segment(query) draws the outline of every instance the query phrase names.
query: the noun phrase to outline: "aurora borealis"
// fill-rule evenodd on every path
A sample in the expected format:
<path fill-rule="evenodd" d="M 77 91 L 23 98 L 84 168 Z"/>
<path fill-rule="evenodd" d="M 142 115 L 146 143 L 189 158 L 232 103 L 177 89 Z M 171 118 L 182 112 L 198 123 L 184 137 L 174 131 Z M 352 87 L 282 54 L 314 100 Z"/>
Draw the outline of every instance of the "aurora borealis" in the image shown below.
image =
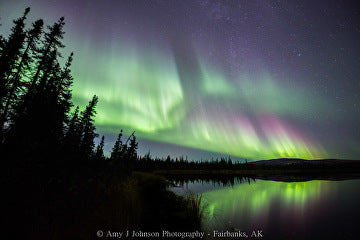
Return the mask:
<path fill-rule="evenodd" d="M 0 2 L 1 34 L 6 36 L 11 26 L 11 20 L 19 16 L 27 6 L 31 7 L 29 22 L 42 17 L 48 25 L 65 15 L 65 44 L 64 57 L 72 50 L 75 54 L 72 72 L 75 79 L 73 97 L 75 104 L 85 105 L 94 94 L 99 96 L 96 123 L 98 133 L 106 136 L 106 149 L 111 149 L 115 137 L 122 128 L 127 133 L 135 131 L 139 141 L 140 155 L 150 150 L 154 156 L 187 155 L 194 159 L 204 157 L 204 150 L 212 153 L 256 160 L 285 157 L 312 159 L 323 158 L 360 159 L 360 110 L 359 3 L 332 1 L 222 1 L 203 0 L 181 1 L 110 1 L 69 1 L 28 1 L 15 0 Z M 172 153 L 166 149 L 171 145 Z"/>

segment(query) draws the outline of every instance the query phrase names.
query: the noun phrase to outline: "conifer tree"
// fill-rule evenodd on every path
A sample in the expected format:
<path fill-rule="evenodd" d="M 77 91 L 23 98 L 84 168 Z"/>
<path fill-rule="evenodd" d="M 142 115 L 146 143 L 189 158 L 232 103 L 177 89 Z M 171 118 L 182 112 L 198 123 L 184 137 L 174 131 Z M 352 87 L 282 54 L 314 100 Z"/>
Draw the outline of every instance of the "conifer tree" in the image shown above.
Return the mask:
<path fill-rule="evenodd" d="M 46 72 L 52 70 L 48 68 L 44 68 L 49 60 L 50 59 L 52 59 L 52 57 L 49 58 L 50 53 L 54 54 L 54 51 L 56 51 L 56 55 L 59 48 L 63 48 L 65 46 L 60 42 L 63 38 L 64 33 L 63 28 L 65 24 L 64 19 L 64 17 L 61 17 L 58 22 L 54 23 L 52 26 L 48 26 L 49 32 L 45 32 L 45 39 L 43 43 L 43 47 L 38 51 L 38 63 L 36 72 L 33 78 L 32 79 L 31 84 L 29 90 L 30 95 L 37 82 L 41 73 L 45 75 L 48 73 Z"/>
<path fill-rule="evenodd" d="M 5 44 L 5 40 L 1 34 L 0 37 L 0 58 L 1 56 L 2 55 Z"/>
<path fill-rule="evenodd" d="M 104 149 L 104 134 L 101 139 L 101 141 L 97 147 L 96 150 L 95 155 L 95 159 L 98 160 L 103 160 L 104 158 L 103 147 Z"/>
<path fill-rule="evenodd" d="M 12 83 L 11 87 L 5 101 L 4 111 L 1 115 L 0 120 L 0 126 L 2 126 L 7 119 L 9 110 L 11 103 L 15 104 L 18 103 L 18 87 L 22 87 L 20 80 L 24 70 L 30 71 L 31 69 L 30 67 L 33 60 L 31 54 L 36 50 L 38 42 L 42 32 L 43 20 L 39 19 L 34 23 L 32 28 L 27 33 L 26 44 L 24 52 L 22 54 L 20 61 L 17 65 L 16 70 L 12 79 L 10 79 Z"/>
<path fill-rule="evenodd" d="M 71 76 L 71 72 L 70 68 L 73 60 L 73 52 L 71 52 L 70 56 L 69 56 L 64 68 L 62 69 L 60 73 L 60 77 L 59 81 L 56 82 L 54 87 L 58 93 L 58 98 L 65 114 L 66 117 L 69 112 L 70 110 L 73 105 L 71 100 L 72 98 L 72 92 L 71 88 L 73 83 L 73 77 Z M 68 119 L 64 119 L 65 123 Z"/>
<path fill-rule="evenodd" d="M 97 104 L 98 100 L 98 98 L 95 94 L 92 99 L 89 103 L 86 108 L 82 113 L 81 122 L 82 132 L 80 146 L 80 150 L 83 155 L 83 156 L 88 158 L 92 156 L 93 154 L 94 142 L 94 138 L 98 136 L 95 132 L 96 126 L 95 128 L 94 122 L 94 118 L 96 113 L 95 108 Z"/>
<path fill-rule="evenodd" d="M 58 73 L 60 69 L 60 67 L 57 61 L 57 57 L 58 53 L 56 48 L 49 53 L 49 55 L 45 58 L 46 60 L 43 66 L 43 73 L 40 79 L 39 84 L 36 85 L 36 94 L 38 95 L 42 95 L 44 94 L 46 90 L 55 90 L 51 88 L 52 83 L 58 78 Z"/>
<path fill-rule="evenodd" d="M 0 59 L 3 52 L 3 49 L 5 45 L 5 40 L 3 36 L 1 34 L 0 37 Z M 2 25 L 0 22 L 0 26 L 2 26 Z M 1 20 L 1 16 L 0 18 Z"/>
<path fill-rule="evenodd" d="M 136 140 L 136 138 L 134 134 L 134 133 L 131 135 L 130 142 L 127 152 L 129 153 L 127 154 L 130 161 L 135 161 L 137 158 L 137 154 L 138 144 Z"/>
<path fill-rule="evenodd" d="M 77 106 L 73 113 L 71 118 L 68 124 L 68 127 L 65 135 L 65 139 L 69 138 L 72 136 L 70 135 L 74 135 L 75 132 L 78 131 L 80 123 L 79 122 L 79 106 Z M 73 140 L 72 138 L 71 140 Z"/>
<path fill-rule="evenodd" d="M 114 145 L 112 149 L 110 160 L 112 161 L 112 163 L 119 161 L 121 157 L 121 154 L 123 150 L 123 144 L 121 139 L 123 135 L 122 130 L 121 128 L 121 130 Z"/>
<path fill-rule="evenodd" d="M 64 138 L 63 143 L 63 147 L 65 154 L 67 157 L 71 156 L 75 157 L 77 151 L 79 151 L 81 136 L 81 129 L 79 113 L 79 106 L 77 106 L 70 120 L 67 124 L 67 129 L 66 129 Z"/>
<path fill-rule="evenodd" d="M 14 22 L 15 26 L 11 29 L 11 33 L 8 40 L 2 41 L 2 49 L 0 59 L 0 107 L 3 112 L 3 106 L 5 98 L 8 94 L 9 88 L 9 83 L 8 81 L 13 69 L 15 64 L 19 59 L 21 55 L 21 51 L 23 48 L 26 34 L 24 30 L 25 25 L 24 20 L 25 22 L 26 17 L 30 10 L 30 8 L 26 8 L 24 13 L 22 17 L 15 20 Z"/>

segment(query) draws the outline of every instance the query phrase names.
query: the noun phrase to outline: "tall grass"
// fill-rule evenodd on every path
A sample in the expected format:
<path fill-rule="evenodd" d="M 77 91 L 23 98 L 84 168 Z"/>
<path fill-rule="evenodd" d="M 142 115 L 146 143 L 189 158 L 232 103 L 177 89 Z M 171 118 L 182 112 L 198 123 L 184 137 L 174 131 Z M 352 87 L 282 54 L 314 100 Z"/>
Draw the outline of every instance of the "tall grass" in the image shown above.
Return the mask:
<path fill-rule="evenodd" d="M 187 213 L 188 218 L 195 222 L 196 225 L 201 226 L 206 215 L 207 206 L 208 205 L 204 203 L 202 194 L 188 194 L 184 197 L 184 201 L 186 205 Z"/>

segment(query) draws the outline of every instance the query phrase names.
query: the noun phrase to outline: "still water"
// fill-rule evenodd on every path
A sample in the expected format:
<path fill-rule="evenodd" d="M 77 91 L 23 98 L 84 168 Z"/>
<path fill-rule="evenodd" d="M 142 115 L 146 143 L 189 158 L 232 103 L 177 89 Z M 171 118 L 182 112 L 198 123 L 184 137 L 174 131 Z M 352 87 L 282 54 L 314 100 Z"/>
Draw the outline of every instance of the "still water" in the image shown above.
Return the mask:
<path fill-rule="evenodd" d="M 212 181 L 199 181 L 186 182 L 179 187 L 171 189 L 176 193 L 182 195 L 189 192 L 202 195 L 205 211 L 204 230 L 210 232 L 214 230 L 236 230 L 244 231 L 251 235 L 252 231 L 262 230 L 263 239 L 360 239 L 360 180 L 327 181 L 323 180 L 316 180 L 301 182 L 287 182 L 250 179 L 246 181 L 235 181 L 229 187 L 225 184 Z"/>

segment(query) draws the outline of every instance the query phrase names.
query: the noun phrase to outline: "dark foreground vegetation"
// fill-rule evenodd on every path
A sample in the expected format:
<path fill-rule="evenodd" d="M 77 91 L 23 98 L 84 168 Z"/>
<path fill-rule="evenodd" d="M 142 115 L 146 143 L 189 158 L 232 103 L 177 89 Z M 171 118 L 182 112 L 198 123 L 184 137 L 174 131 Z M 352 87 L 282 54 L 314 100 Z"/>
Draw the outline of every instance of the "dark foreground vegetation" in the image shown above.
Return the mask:
<path fill-rule="evenodd" d="M 123 141 L 121 130 L 109 159 L 103 154 L 104 136 L 96 147 L 93 140 L 98 137 L 94 123 L 98 99 L 95 95 L 84 108 L 73 105 L 71 90 L 73 82 L 70 69 L 73 58 L 73 52 L 69 55 L 63 66 L 60 65 L 64 23 L 64 18 L 45 28 L 42 19 L 37 20 L 30 27 L 25 27 L 26 19 L 31 9 L 27 8 L 22 16 L 14 21 L 14 25 L 8 37 L 0 36 L 0 153 L 2 164 L 3 199 L 5 200 L 5 230 L 9 232 L 11 239 L 88 239 L 97 238 L 96 233 L 98 229 L 115 231 L 134 230 L 149 231 L 172 230 L 176 231 L 187 230 L 200 230 L 201 220 L 200 198 L 194 196 L 180 197 L 167 190 L 167 182 L 164 178 L 147 173 L 135 172 L 137 156 L 137 142 L 134 133 Z"/>

